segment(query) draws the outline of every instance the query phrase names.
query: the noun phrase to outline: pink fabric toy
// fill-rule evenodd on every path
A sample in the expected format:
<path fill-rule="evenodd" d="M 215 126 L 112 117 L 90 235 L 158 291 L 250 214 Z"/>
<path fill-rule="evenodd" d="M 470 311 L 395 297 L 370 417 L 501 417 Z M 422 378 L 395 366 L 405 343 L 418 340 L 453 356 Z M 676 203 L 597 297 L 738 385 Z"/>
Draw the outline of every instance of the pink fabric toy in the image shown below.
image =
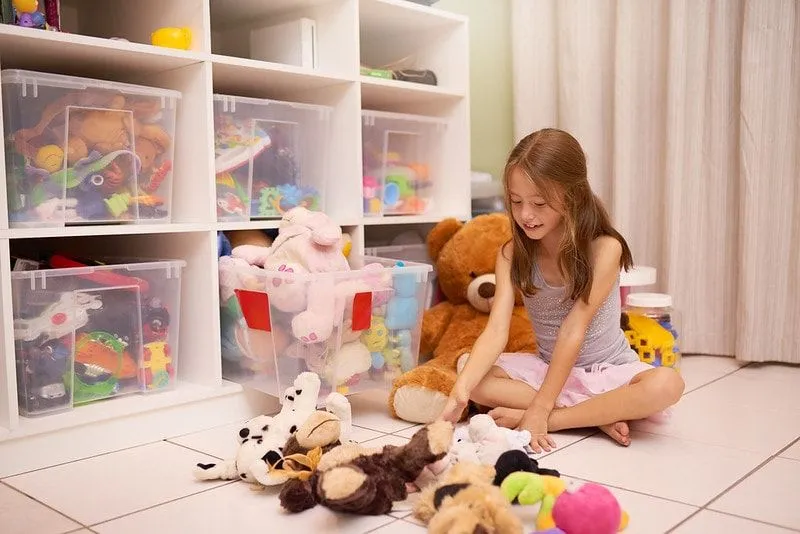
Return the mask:
<path fill-rule="evenodd" d="M 625 528 L 627 522 L 619 503 L 612 493 L 606 488 L 600 485 L 592 483 L 586 483 L 574 492 L 565 491 L 557 499 L 552 511 L 553 519 L 557 527 L 566 534 L 613 534 Z"/>
<path fill-rule="evenodd" d="M 233 249 L 232 258 L 245 261 L 250 265 L 257 266 L 274 275 L 265 277 L 266 289 L 270 296 L 270 304 L 279 310 L 296 314 L 292 320 L 292 335 L 304 343 L 315 343 L 327 340 L 332 333 L 336 317 L 335 303 L 336 299 L 334 279 L 322 277 L 309 282 L 305 275 L 311 274 L 348 271 L 350 267 L 342 251 L 342 230 L 328 216 L 320 212 L 312 212 L 300 206 L 285 213 L 279 227 L 279 234 L 270 247 L 242 245 Z"/>

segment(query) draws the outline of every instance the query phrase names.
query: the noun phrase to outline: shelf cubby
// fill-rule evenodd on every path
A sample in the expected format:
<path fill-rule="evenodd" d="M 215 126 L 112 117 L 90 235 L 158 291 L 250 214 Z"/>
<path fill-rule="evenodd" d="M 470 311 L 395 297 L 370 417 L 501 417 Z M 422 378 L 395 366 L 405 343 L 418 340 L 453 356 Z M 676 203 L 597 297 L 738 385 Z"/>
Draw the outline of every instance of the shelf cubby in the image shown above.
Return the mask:
<path fill-rule="evenodd" d="M 331 107 L 329 177 L 325 187 L 325 211 L 352 237 L 352 254 L 361 255 L 366 246 L 390 243 L 399 234 L 412 229 L 423 235 L 443 217 L 469 218 L 470 212 L 469 56 L 466 18 L 404 0 L 146 0 L 62 0 L 62 34 L 0 24 L 0 68 L 30 70 L 157 87 L 181 91 L 176 123 L 171 223 L 72 225 L 43 228 L 9 228 L 6 179 L 0 180 L 0 343 L 0 477 L 159 439 L 180 432 L 189 432 L 267 410 L 265 398 L 222 379 L 216 232 L 241 229 L 278 230 L 279 219 L 217 222 L 214 162 L 214 93 Z M 129 396 L 82 406 L 69 412 L 32 418 L 21 417 L 17 402 L 11 274 L 11 253 L 34 253 L 58 249 L 91 258 L 103 255 L 183 260 L 177 388 L 152 395 Z M 435 208 L 426 214 L 364 217 L 362 195 L 362 109 L 437 117 L 448 125 L 441 143 L 442 179 L 434 185 Z M 318 60 L 317 68 L 251 58 L 249 30 L 304 17 L 315 20 Z M 360 64 L 378 67 L 390 64 L 435 71 L 438 86 L 360 76 Z M 193 34 L 189 51 L 149 45 L 151 31 L 163 26 L 188 27 Z M 4 156 L 0 152 L 0 174 L 5 178 Z"/>

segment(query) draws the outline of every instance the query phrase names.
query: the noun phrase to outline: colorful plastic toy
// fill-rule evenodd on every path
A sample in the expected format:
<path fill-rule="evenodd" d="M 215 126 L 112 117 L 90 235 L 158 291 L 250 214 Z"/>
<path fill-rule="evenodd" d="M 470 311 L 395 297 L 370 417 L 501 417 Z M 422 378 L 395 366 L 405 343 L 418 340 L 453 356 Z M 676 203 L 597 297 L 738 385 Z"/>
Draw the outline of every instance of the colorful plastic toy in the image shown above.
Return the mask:
<path fill-rule="evenodd" d="M 643 315 L 628 313 L 622 313 L 621 324 L 632 350 L 636 351 L 642 361 L 655 366 L 673 367 L 676 362 L 676 339 L 671 330 L 671 325 L 667 322 L 665 327 L 654 319 Z"/>
<path fill-rule="evenodd" d="M 41 221 L 71 223 L 87 221 L 108 222 L 142 219 L 161 219 L 167 216 L 164 196 L 172 191 L 169 182 L 172 170 L 171 151 L 172 138 L 158 123 L 161 119 L 163 100 L 155 97 L 124 96 L 114 91 L 91 87 L 81 91 L 65 92 L 46 77 L 40 82 L 39 99 L 45 104 L 42 109 L 24 104 L 23 113 L 41 113 L 37 123 L 24 128 L 7 121 L 8 133 L 6 172 L 9 194 L 9 218 L 16 223 L 35 223 Z M 38 73 L 14 74 L 19 79 L 4 85 L 4 90 L 21 92 L 25 84 L 37 79 Z M 8 99 L 16 100 L 11 91 Z"/>

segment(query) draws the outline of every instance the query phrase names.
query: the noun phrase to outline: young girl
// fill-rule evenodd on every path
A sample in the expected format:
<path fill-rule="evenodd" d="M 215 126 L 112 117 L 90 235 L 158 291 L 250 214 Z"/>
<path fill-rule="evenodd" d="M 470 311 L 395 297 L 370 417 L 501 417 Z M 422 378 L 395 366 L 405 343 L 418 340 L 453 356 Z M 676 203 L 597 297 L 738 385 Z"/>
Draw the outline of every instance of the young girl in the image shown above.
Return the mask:
<path fill-rule="evenodd" d="M 513 150 L 505 167 L 504 182 L 507 205 L 513 219 L 513 239 L 499 251 L 496 266 L 496 291 L 488 325 L 476 341 L 450 395 L 441 417 L 456 422 L 469 400 L 493 408 L 490 413 L 499 425 L 531 431 L 531 446 L 537 453 L 555 446 L 548 431 L 597 426 L 623 446 L 631 443 L 627 421 L 655 416 L 678 401 L 685 386 L 679 374 L 670 368 L 656 368 L 642 362 L 629 345 L 620 325 L 619 271 L 632 265 L 632 255 L 623 237 L 614 229 L 600 200 L 593 193 L 588 182 L 585 156 L 577 140 L 565 132 L 549 128 L 528 135 Z M 507 341 L 516 290 L 521 290 L 538 342 L 539 354 L 500 354 Z"/>

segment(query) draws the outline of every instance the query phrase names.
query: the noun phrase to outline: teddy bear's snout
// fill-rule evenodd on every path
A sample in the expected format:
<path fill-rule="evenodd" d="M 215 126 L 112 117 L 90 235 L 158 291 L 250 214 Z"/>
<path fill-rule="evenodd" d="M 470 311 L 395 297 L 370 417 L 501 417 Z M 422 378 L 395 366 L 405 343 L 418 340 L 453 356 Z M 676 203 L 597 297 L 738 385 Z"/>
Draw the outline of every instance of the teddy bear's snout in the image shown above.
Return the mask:
<path fill-rule="evenodd" d="M 489 313 L 496 291 L 496 278 L 493 272 L 476 277 L 467 288 L 467 299 L 474 308 L 483 313 Z"/>

